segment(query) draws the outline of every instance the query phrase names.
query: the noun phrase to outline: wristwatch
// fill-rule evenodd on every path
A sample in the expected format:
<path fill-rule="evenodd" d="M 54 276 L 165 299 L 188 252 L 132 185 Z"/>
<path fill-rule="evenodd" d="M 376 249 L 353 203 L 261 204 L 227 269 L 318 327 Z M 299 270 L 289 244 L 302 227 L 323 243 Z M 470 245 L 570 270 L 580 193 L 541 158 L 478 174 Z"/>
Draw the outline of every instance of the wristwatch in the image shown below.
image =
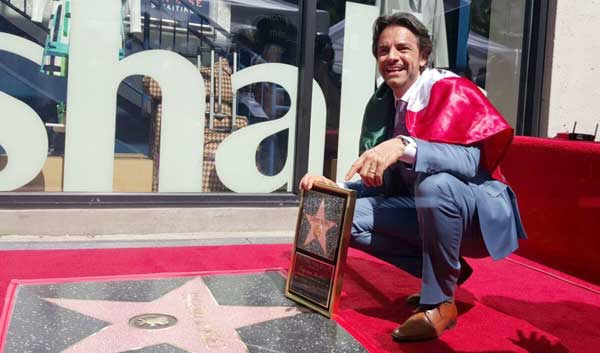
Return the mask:
<path fill-rule="evenodd" d="M 397 138 L 399 138 L 402 142 L 404 146 L 407 146 L 411 144 L 411 141 L 405 137 L 401 135 L 397 136 Z"/>

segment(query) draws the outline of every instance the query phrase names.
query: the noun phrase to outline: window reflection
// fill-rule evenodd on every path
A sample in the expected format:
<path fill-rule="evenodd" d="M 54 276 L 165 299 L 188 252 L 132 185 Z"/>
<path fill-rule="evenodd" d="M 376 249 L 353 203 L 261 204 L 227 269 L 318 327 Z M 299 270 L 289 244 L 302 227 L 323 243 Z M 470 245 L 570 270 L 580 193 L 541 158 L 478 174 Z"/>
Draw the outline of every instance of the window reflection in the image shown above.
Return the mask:
<path fill-rule="evenodd" d="M 429 65 L 433 67 L 448 69 L 470 79 L 483 89 L 496 107 L 512 125 L 516 126 L 523 33 L 525 10 L 524 0 L 474 0 L 470 1 L 458 0 L 381 0 L 380 4 L 382 13 L 389 14 L 396 12 L 410 12 L 422 21 L 429 30 L 434 46 Z M 342 79 L 341 75 L 345 21 L 345 1 L 318 1 L 318 8 L 328 12 L 330 19 L 329 29 L 319 31 L 315 39 L 315 77 L 324 92 L 327 102 L 327 127 L 325 161 L 324 168 L 326 176 L 335 178 L 339 116 L 339 88 Z M 368 1 L 352 1 L 367 4 L 375 4 Z"/>
<path fill-rule="evenodd" d="M 297 4 L 280 0 L 122 0 L 122 44 L 119 57 L 124 58 L 142 51 L 158 49 L 173 51 L 186 58 L 197 67 L 205 80 L 207 109 L 205 118 L 204 191 L 229 191 L 220 181 L 214 169 L 214 155 L 218 146 L 231 132 L 246 126 L 280 118 L 290 109 L 290 97 L 282 87 L 268 82 L 257 83 L 232 92 L 231 75 L 237 71 L 263 63 L 281 63 L 296 65 L 298 28 L 300 22 Z M 68 108 L 66 97 L 68 76 L 71 0 L 26 1 L 20 0 L 5 0 L 2 6 L 11 8 L 11 18 L 0 16 L 0 30 L 33 40 L 44 47 L 44 61 L 39 67 L 8 53 L 0 52 L 0 70 L 17 73 L 9 77 L 1 74 L 0 83 L 2 90 L 32 106 L 46 125 L 49 138 L 48 156 L 62 163 L 65 147 L 65 126 L 68 122 Z M 159 85 L 151 77 L 133 76 L 122 81 L 118 89 L 115 140 L 115 162 L 114 191 L 158 191 L 162 110 L 162 95 Z M 287 158 L 288 132 L 282 131 L 265 139 L 256 150 L 256 166 L 264 175 L 275 175 L 281 171 Z M 62 166 L 43 172 L 53 174 L 58 182 L 52 189 L 61 191 Z M 37 35 L 31 36 L 25 28 L 36 27 Z M 150 173 L 141 179 L 139 173 Z"/>
<path fill-rule="evenodd" d="M 283 63 L 297 66 L 300 26 L 299 0 L 122 0 L 119 59 L 144 51 L 158 49 L 174 51 L 195 65 L 205 80 L 207 109 L 205 115 L 204 192 L 227 191 L 214 170 L 214 154 L 220 143 L 237 129 L 278 119 L 288 112 L 291 104 L 289 95 L 278 84 L 258 82 L 233 92 L 230 77 L 237 71 L 264 63 Z M 516 126 L 525 0 L 381 0 L 381 12 L 409 11 L 421 18 L 433 36 L 435 49 L 431 65 L 446 68 L 469 78 L 486 91 L 488 97 L 512 125 Z M 32 107 L 45 125 L 48 133 L 48 160 L 42 172 L 44 185 L 28 185 L 21 190 L 61 191 L 66 126 L 68 122 L 67 82 L 69 78 L 69 43 L 71 35 L 71 0 L 26 1 L 22 0 L 2 0 L 0 19 L 0 30 L 34 42 L 45 49 L 41 66 L 8 52 L 0 52 L 0 90 Z M 116 100 L 115 162 L 114 191 L 157 191 L 162 113 L 162 96 L 159 85 L 149 77 L 131 76 L 120 83 Z M 317 31 L 315 39 L 314 76 L 324 94 L 327 107 L 324 167 L 326 176 L 335 177 L 342 75 L 346 0 L 318 0 L 315 16 Z M 288 157 L 288 134 L 286 130 L 267 137 L 256 149 L 256 167 L 263 175 L 275 175 L 282 170 Z M 0 147 L 0 166 L 6 163 L 6 151 Z M 376 6 L 376 0 L 354 0 L 356 2 Z M 89 104 L 93 107 L 93 97 L 89 97 Z"/>
<path fill-rule="evenodd" d="M 234 93 L 231 89 L 230 76 L 236 71 L 255 65 L 274 62 L 296 65 L 298 15 L 297 7 L 284 2 L 270 1 L 219 1 L 207 3 L 197 2 L 194 7 L 184 3 L 183 9 L 168 1 L 160 7 L 151 2 L 144 13 L 144 22 L 150 24 L 150 33 L 144 33 L 141 41 L 147 50 L 158 47 L 172 50 L 182 49 L 181 54 L 187 57 L 197 65 L 204 78 L 207 95 L 207 108 L 204 161 L 204 191 L 228 191 L 220 182 L 214 168 L 214 155 L 219 144 L 235 129 L 279 118 L 289 110 L 290 100 L 284 89 L 278 85 L 266 82 L 258 83 L 245 87 Z M 256 151 L 256 166 L 264 175 L 274 175 L 280 172 L 286 162 L 288 135 L 287 130 L 265 138 Z M 153 134 L 157 135 L 160 106 L 154 96 L 152 111 L 155 119 Z M 162 26 L 165 17 L 174 22 L 172 28 Z M 158 150 L 156 140 L 151 148 L 156 162 Z M 237 117 L 234 124 L 230 121 L 234 113 Z M 158 177 L 155 169 L 155 190 Z"/>

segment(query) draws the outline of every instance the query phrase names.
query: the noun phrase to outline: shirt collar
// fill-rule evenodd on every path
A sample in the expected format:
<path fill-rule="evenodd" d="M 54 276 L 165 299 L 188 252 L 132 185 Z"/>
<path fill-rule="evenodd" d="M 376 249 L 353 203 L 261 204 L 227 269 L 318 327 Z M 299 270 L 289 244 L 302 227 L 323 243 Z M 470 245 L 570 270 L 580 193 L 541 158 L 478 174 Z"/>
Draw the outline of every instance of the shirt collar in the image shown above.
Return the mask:
<path fill-rule="evenodd" d="M 408 103 L 409 101 L 418 89 L 421 85 L 421 81 L 425 80 L 424 76 L 425 77 L 430 69 L 429 68 L 425 68 L 421 73 L 418 78 L 405 93 L 402 97 L 397 97 L 394 92 L 394 100 L 396 105 L 400 100 L 401 100 Z"/>

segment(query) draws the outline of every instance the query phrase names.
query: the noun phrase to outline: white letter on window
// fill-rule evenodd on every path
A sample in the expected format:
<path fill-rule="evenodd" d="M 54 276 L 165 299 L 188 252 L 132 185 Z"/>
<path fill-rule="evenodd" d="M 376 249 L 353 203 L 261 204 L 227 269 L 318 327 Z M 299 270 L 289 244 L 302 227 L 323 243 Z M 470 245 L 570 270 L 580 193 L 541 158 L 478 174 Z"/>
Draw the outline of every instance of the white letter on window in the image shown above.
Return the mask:
<path fill-rule="evenodd" d="M 48 145 L 48 139 L 46 131 L 41 119 L 28 105 L 0 91 L 0 106 L 2 110 L 0 117 L 0 144 L 8 155 L 8 163 L 0 172 L 0 191 L 10 191 L 25 185 L 36 177 L 42 169 L 47 157 Z M 43 54 L 43 48 L 35 43 L 19 37 L 5 33 L 0 33 L 0 51 L 7 51 L 32 61 L 39 65 Z"/>
<path fill-rule="evenodd" d="M 287 190 L 291 192 L 293 177 L 292 169 L 294 156 L 296 116 L 297 87 L 298 69 L 291 65 L 275 63 L 269 63 L 252 66 L 236 73 L 232 76 L 232 85 L 234 90 L 256 82 L 271 82 L 282 86 L 289 94 L 291 105 L 288 112 L 281 118 L 248 126 L 233 133 L 220 144 L 215 156 L 215 162 L 217 173 L 223 184 L 233 191 L 238 192 L 266 193 L 274 191 L 287 184 Z M 318 84 L 313 80 L 309 158 L 309 172 L 315 174 L 322 174 L 326 116 L 325 98 Z M 257 168 L 255 160 L 256 150 L 262 140 L 269 136 L 289 128 L 287 157 L 284 167 L 279 174 L 272 176 L 263 175 Z"/>
<path fill-rule="evenodd" d="M 65 150 L 64 191 L 112 192 L 114 156 L 117 89 L 123 79 L 132 75 L 147 75 L 152 77 L 161 85 L 163 109 L 162 113 L 159 192 L 202 192 L 202 165 L 204 132 L 205 96 L 203 79 L 194 65 L 178 54 L 163 50 L 155 50 L 134 54 L 121 61 L 117 59 L 121 46 L 121 0 L 80 0 L 71 2 L 72 10 L 69 62 L 68 95 Z"/>

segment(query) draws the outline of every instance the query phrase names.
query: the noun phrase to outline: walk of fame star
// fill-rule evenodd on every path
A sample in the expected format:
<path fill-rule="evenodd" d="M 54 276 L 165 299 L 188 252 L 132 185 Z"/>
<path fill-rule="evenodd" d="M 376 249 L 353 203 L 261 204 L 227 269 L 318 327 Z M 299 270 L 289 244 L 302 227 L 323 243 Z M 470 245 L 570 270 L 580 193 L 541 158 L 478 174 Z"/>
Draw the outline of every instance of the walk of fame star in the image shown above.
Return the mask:
<path fill-rule="evenodd" d="M 327 243 L 327 233 L 332 227 L 336 226 L 336 222 L 332 221 L 326 219 L 325 214 L 325 206 L 324 199 L 322 199 L 319 207 L 315 215 L 307 214 L 309 213 L 304 212 L 304 215 L 307 219 L 310 225 L 310 228 L 304 242 L 305 246 L 312 242 L 312 241 L 317 240 L 321 248 L 325 254 L 328 254 Z"/>
<path fill-rule="evenodd" d="M 235 306 L 219 305 L 200 276 L 196 278 L 169 292 L 158 299 L 150 302 L 135 302 L 49 298 L 43 300 L 73 311 L 110 323 L 111 325 L 65 349 L 60 353 L 117 353 L 166 343 L 192 353 L 227 353 L 248 352 L 247 348 L 240 338 L 235 329 L 275 319 L 293 316 L 301 312 L 298 308 L 273 306 L 268 307 Z M 170 326 L 166 325 L 168 318 L 176 318 L 177 322 Z M 140 316 L 150 313 L 151 315 L 143 318 L 146 322 L 141 322 Z M 141 325 L 131 325 L 132 319 Z M 143 324 L 154 329 L 145 329 Z M 165 327 L 157 329 L 157 325 Z"/>

